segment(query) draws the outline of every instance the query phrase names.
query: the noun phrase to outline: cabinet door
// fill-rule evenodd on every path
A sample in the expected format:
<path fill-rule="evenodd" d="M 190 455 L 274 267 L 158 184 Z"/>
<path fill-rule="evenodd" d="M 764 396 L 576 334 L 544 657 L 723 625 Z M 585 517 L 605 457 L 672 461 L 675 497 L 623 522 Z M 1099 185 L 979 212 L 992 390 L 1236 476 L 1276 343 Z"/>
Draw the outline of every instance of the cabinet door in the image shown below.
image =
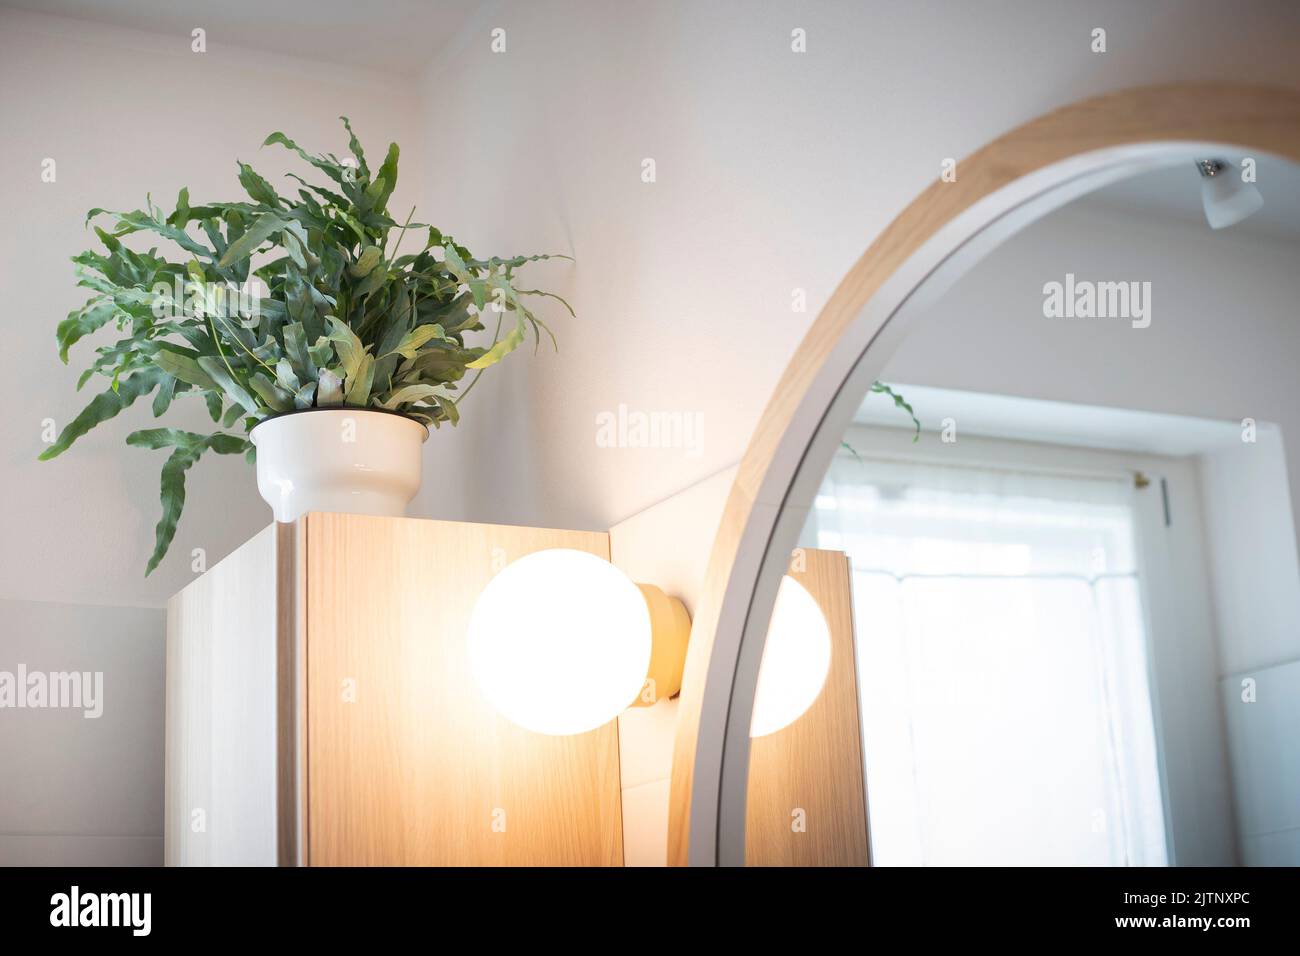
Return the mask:
<path fill-rule="evenodd" d="M 548 548 L 575 548 L 609 559 L 607 534 L 335 514 L 312 514 L 306 518 L 307 736 L 309 861 L 310 865 L 622 865 L 622 849 L 617 734 L 614 722 L 586 734 L 563 738 L 535 734 L 508 723 L 480 696 L 469 673 L 465 642 L 466 628 L 475 599 L 496 571 L 527 553 Z"/>

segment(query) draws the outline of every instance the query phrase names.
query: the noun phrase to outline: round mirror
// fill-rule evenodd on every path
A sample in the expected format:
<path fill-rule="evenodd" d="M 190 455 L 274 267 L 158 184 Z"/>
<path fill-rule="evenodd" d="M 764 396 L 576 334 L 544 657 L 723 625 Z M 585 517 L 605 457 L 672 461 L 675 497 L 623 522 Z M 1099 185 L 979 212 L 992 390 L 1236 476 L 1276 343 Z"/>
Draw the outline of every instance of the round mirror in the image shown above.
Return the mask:
<path fill-rule="evenodd" d="M 728 511 L 744 517 L 713 558 L 727 573 L 704 617 L 717 625 L 698 706 L 689 837 L 692 861 L 775 865 L 1300 865 L 1300 594 L 1296 507 L 1300 494 L 1300 176 L 1298 135 L 1245 124 L 1230 137 L 1202 135 L 1254 97 L 1204 99 L 1165 130 L 1155 118 L 1159 95 L 1187 105 L 1196 94 L 1166 90 L 1110 97 L 1151 112 L 1153 132 L 1100 130 L 1075 130 L 1083 148 L 1044 158 L 1037 138 L 1012 134 L 938 184 L 873 247 L 874 278 L 855 269 L 809 337 L 836 329 L 807 373 L 786 373 L 802 390 L 778 432 L 755 438 Z M 773 647 L 791 670 L 804 632 L 830 632 L 830 660 L 816 697 L 776 731 L 751 736 Z M 813 625 L 771 613 L 781 581 L 798 582 L 823 613 Z M 1002 181 L 968 185 L 960 202 L 942 195 L 983 174 Z M 1279 94 L 1275 111 L 1295 116 L 1296 98 Z M 1070 137 L 1058 114 L 1036 124 Z M 924 236 L 906 235 L 930 214 Z"/>

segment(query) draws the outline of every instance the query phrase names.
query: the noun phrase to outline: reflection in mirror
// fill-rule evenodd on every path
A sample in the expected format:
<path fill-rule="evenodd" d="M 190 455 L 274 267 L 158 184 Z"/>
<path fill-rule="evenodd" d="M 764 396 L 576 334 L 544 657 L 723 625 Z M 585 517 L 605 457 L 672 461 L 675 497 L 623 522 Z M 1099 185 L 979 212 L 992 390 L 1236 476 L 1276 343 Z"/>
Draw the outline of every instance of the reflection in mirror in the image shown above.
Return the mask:
<path fill-rule="evenodd" d="M 793 562 L 848 556 L 808 587 L 830 622 L 833 653 L 822 694 L 804 716 L 751 748 L 746 849 L 749 863 L 797 862 L 807 845 L 823 843 L 821 861 L 883 865 L 1300 865 L 1300 568 L 1293 503 L 1300 480 L 1300 170 L 1266 157 L 1223 155 L 1212 178 L 1203 164 L 1184 163 L 1127 180 L 1069 204 L 1010 238 L 943 295 L 892 356 L 882 378 L 910 404 L 922 429 L 884 393 L 866 395 L 817 494 Z M 851 768 L 866 805 L 843 790 L 844 767 Z M 818 767 L 802 784 L 792 771 L 802 760 Z M 782 733 L 806 736 L 782 750 Z"/>

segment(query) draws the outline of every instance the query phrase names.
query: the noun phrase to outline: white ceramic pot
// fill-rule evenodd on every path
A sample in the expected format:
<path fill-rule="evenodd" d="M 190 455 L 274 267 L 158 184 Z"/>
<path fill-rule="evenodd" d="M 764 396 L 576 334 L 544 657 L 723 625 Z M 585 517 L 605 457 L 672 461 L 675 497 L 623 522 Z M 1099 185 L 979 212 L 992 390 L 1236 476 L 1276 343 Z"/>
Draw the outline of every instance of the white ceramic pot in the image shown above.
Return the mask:
<path fill-rule="evenodd" d="M 276 521 L 291 522 L 310 511 L 402 516 L 421 483 L 421 446 L 428 436 L 428 429 L 417 421 L 395 413 L 356 408 L 315 408 L 268 418 L 255 426 L 249 436 L 256 447 L 257 482 L 260 494 L 272 507 Z"/>

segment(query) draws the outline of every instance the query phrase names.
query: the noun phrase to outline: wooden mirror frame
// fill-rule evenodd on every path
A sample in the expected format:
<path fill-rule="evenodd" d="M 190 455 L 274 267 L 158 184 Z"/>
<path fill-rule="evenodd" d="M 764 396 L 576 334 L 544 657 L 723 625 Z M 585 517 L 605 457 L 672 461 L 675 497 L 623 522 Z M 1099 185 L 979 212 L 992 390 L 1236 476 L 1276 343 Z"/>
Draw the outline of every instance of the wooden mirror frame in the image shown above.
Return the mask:
<path fill-rule="evenodd" d="M 668 858 L 671 865 L 743 865 L 750 717 L 762 648 L 780 577 L 845 426 L 917 314 L 988 252 L 1034 219 L 1113 180 L 1208 155 L 1274 155 L 1300 164 L 1300 92 L 1283 88 L 1221 85 L 1174 85 L 1135 88 L 1077 102 L 1034 120 L 998 138 L 958 164 L 955 182 L 934 182 L 882 232 L 839 284 L 787 367 L 741 461 L 714 544 L 693 626 L 682 689 L 672 768 Z"/>

